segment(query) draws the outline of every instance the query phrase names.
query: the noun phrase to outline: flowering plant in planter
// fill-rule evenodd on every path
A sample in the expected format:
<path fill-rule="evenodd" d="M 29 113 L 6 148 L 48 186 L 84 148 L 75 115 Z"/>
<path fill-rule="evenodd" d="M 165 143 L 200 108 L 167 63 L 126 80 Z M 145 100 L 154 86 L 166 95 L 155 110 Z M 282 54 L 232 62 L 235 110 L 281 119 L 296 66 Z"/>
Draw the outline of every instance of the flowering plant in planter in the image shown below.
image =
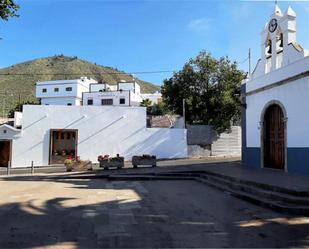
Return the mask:
<path fill-rule="evenodd" d="M 108 160 L 109 156 L 110 155 L 103 155 L 105 156 L 99 155 L 98 158 L 99 163 L 101 161 Z"/>
<path fill-rule="evenodd" d="M 152 155 L 147 154 L 143 154 L 141 157 L 141 159 L 154 159 L 157 157 Z"/>
<path fill-rule="evenodd" d="M 109 155 L 107 155 L 101 156 L 103 155 L 98 156 L 98 160 L 100 164 L 100 167 L 107 169 L 111 167 L 121 168 L 124 167 L 124 157 L 120 157 L 118 153 L 116 157 L 109 157 Z"/>
<path fill-rule="evenodd" d="M 78 171 L 79 170 L 85 170 L 86 168 L 84 167 L 88 167 L 87 169 L 89 169 L 89 165 L 91 166 L 91 162 L 89 161 L 84 161 L 80 159 L 80 156 L 77 156 L 75 159 L 72 155 L 68 156 L 66 160 L 64 162 L 65 167 L 66 165 L 67 171 L 72 171 L 73 169 Z M 92 167 L 91 168 L 92 170 Z"/>
<path fill-rule="evenodd" d="M 70 156 L 69 155 L 65 161 L 64 160 L 64 164 L 66 167 L 67 171 L 72 171 L 74 166 L 74 161 L 72 157 Z"/>
<path fill-rule="evenodd" d="M 125 159 L 124 158 L 119 156 L 119 154 L 117 154 L 116 157 L 111 157 L 110 160 L 112 162 L 121 162 Z"/>

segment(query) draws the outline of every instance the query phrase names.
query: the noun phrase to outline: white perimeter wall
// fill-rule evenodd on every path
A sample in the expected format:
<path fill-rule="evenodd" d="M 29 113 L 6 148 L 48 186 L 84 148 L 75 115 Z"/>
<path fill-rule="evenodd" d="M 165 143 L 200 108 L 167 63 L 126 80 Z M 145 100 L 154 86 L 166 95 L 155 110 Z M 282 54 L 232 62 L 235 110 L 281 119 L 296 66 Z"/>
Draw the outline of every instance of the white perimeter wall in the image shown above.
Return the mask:
<path fill-rule="evenodd" d="M 81 99 L 76 98 L 72 97 L 67 97 L 65 98 L 42 98 L 41 100 L 41 104 L 44 105 L 66 105 L 70 104 L 74 106 L 80 106 L 81 104 Z"/>
<path fill-rule="evenodd" d="M 158 104 L 159 100 L 162 99 L 162 94 L 160 93 L 156 93 L 152 94 L 141 94 L 141 98 L 144 99 L 149 99 L 152 103 L 153 104 Z"/>
<path fill-rule="evenodd" d="M 264 107 L 269 101 L 276 100 L 280 101 L 284 106 L 286 110 L 288 119 L 287 124 L 287 147 L 309 147 L 309 78 L 308 77 L 280 86 L 279 86 L 247 97 L 246 122 L 247 147 L 260 147 L 260 120 L 262 111 Z"/>
<path fill-rule="evenodd" d="M 12 167 L 29 167 L 32 160 L 36 166 L 43 166 L 48 165 L 49 159 L 50 129 L 78 129 L 78 150 L 77 154 L 84 160 L 89 160 L 96 162 L 98 154 L 107 154 L 114 156 L 118 153 L 123 156 L 128 160 L 134 155 L 149 154 L 155 154 L 159 158 L 180 158 L 187 157 L 186 129 L 160 129 L 146 128 L 146 108 L 140 107 L 82 106 L 38 106 L 25 105 L 23 110 L 22 129 L 21 136 L 14 139 L 12 149 Z"/>
<path fill-rule="evenodd" d="M 89 91 L 92 92 L 97 92 L 106 90 L 113 91 L 117 91 L 117 85 L 111 85 L 99 83 L 97 84 L 90 84 L 90 88 Z"/>

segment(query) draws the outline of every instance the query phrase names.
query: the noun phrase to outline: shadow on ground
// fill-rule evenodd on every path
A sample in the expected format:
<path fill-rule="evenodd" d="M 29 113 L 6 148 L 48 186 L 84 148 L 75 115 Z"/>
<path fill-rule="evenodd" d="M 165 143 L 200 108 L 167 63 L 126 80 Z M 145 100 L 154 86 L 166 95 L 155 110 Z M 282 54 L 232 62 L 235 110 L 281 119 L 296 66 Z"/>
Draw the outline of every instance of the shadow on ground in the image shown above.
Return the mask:
<path fill-rule="evenodd" d="M 232 197 L 225 193 L 211 189 L 193 181 L 110 182 L 104 179 L 99 179 L 97 174 L 88 175 L 78 173 L 68 176 L 20 176 L 4 178 L 0 181 L 2 192 L 0 211 L 0 248 L 26 248 L 56 246 L 60 248 L 84 248 L 120 248 L 201 247 L 309 247 L 309 218 L 283 215 L 266 209 L 260 208 Z"/>

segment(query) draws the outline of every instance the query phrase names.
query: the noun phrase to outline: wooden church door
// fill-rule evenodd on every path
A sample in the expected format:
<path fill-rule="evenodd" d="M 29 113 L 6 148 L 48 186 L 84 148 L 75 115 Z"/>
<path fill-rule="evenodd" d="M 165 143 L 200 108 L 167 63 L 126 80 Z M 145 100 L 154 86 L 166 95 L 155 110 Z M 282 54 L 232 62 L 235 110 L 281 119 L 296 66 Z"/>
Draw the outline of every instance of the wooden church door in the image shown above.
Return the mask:
<path fill-rule="evenodd" d="M 283 111 L 279 105 L 274 104 L 269 107 L 266 111 L 264 118 L 264 167 L 271 168 L 280 169 L 284 169 L 285 161 L 285 127 Z"/>

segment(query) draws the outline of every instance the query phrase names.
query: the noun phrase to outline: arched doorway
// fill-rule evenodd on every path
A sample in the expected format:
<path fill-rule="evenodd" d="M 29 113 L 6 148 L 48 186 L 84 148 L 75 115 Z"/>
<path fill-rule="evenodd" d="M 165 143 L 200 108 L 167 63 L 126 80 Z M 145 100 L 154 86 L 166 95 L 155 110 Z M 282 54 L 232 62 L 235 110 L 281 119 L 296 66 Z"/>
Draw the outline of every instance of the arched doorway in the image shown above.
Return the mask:
<path fill-rule="evenodd" d="M 268 106 L 264 112 L 263 125 L 263 166 L 266 168 L 285 169 L 286 161 L 286 133 L 285 114 L 283 110 L 279 104 L 275 103 Z"/>

